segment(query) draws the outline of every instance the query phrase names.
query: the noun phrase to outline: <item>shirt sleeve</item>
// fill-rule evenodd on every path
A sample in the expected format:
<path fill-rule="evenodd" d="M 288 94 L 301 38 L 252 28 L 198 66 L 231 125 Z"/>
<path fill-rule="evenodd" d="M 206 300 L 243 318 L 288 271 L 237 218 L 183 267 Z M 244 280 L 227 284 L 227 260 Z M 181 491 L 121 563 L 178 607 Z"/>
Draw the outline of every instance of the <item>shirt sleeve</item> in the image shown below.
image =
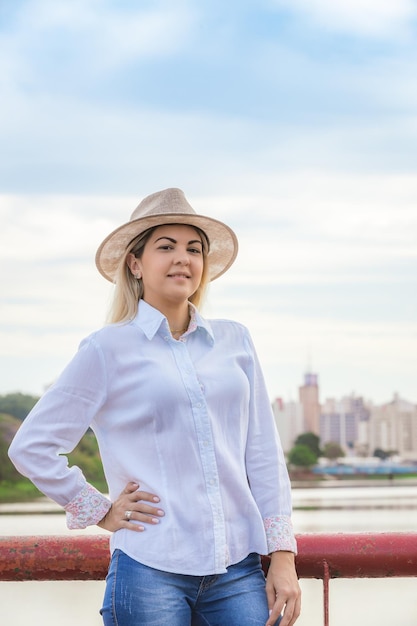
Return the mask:
<path fill-rule="evenodd" d="M 66 455 L 74 449 L 89 427 L 97 412 L 105 402 L 107 385 L 106 368 L 101 350 L 92 337 L 81 342 L 79 350 L 58 379 L 47 391 L 25 419 L 12 442 L 9 451 L 10 458 L 20 473 L 26 476 L 47 496 L 66 509 L 68 528 L 84 528 L 100 521 L 111 506 L 110 501 L 87 482 L 81 470 L 76 466 L 69 467 Z"/>
<path fill-rule="evenodd" d="M 250 487 L 263 519 L 267 539 L 268 553 L 281 550 L 297 552 L 296 542 L 291 520 L 292 507 L 290 482 L 284 456 L 262 372 L 250 335 L 245 328 L 245 347 L 249 358 L 247 373 L 250 385 L 249 425 L 246 452 L 246 467 Z"/>

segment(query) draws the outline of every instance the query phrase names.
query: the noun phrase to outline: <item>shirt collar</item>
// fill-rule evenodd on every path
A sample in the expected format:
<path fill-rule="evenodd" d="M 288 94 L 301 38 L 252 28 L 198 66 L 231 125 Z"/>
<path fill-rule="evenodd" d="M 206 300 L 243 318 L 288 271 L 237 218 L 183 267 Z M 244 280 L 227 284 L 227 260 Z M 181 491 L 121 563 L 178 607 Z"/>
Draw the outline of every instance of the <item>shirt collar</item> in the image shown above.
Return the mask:
<path fill-rule="evenodd" d="M 169 330 L 168 323 L 165 316 L 158 310 L 143 300 L 139 300 L 137 314 L 133 320 L 143 331 L 148 339 L 152 340 L 155 335 L 164 323 L 165 330 Z M 214 344 L 214 335 L 210 323 L 202 317 L 196 307 L 191 303 L 189 303 L 190 311 L 190 323 L 188 331 L 183 335 L 186 336 L 197 330 L 201 329 L 204 333 L 211 344 Z"/>
<path fill-rule="evenodd" d="M 206 334 L 207 338 L 212 345 L 214 342 L 214 336 L 213 331 L 209 322 L 203 318 L 195 306 L 191 303 L 189 303 L 190 317 L 190 323 L 188 331 L 185 334 L 185 336 L 197 329 L 201 329 Z"/>

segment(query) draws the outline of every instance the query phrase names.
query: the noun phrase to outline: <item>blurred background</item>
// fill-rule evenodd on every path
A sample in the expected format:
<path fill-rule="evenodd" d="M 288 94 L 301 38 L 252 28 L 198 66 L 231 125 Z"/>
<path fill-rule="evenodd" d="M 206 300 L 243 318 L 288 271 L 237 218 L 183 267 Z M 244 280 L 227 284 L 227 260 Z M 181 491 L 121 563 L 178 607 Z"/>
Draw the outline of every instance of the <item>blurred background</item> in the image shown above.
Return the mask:
<path fill-rule="evenodd" d="M 307 367 L 319 373 L 322 397 L 338 397 L 353 391 L 377 402 L 387 402 L 395 392 L 416 403 L 415 376 L 417 361 L 417 240 L 416 3 L 412 1 L 340 0 L 177 1 L 18 0 L 0 3 L 0 263 L 2 285 L 0 315 L 0 392 L 41 393 L 73 355 L 82 337 L 103 324 L 111 289 L 94 267 L 94 252 L 105 235 L 127 220 L 139 201 L 148 194 L 172 185 L 183 189 L 196 211 L 227 221 L 238 233 L 241 253 L 231 271 L 211 286 L 205 314 L 235 318 L 249 326 L 259 352 L 271 396 L 293 397 Z"/>
<path fill-rule="evenodd" d="M 77 349 L 82 338 L 103 324 L 113 288 L 95 270 L 94 253 L 105 235 L 127 220 L 142 197 L 166 187 L 181 187 L 196 211 L 225 221 L 237 232 L 240 254 L 229 272 L 211 285 L 204 312 L 209 317 L 234 318 L 249 326 L 262 364 L 277 423 L 293 471 L 296 532 L 348 530 L 413 530 L 416 523 L 416 488 L 411 474 L 417 457 L 417 90 L 417 3 L 413 0 L 200 0 L 13 0 L 0 3 L 0 492 L 14 479 L 5 454 L 9 439 L 34 400 L 53 381 Z M 92 624 L 101 600 L 102 583 L 77 583 L 55 592 L 57 583 L 1 583 L 1 612 L 6 623 L 26 624 L 29 605 L 33 623 Z M 335 596 L 336 625 L 343 626 L 352 620 L 351 592 L 357 600 L 355 622 L 363 624 L 415 626 L 417 615 L 415 596 L 404 581 L 376 581 L 364 593 L 361 581 L 351 581 Z M 0 505 L 0 534 L 66 533 L 63 516 L 38 513 L 20 503 Z M 320 583 L 303 582 L 306 606 L 299 624 L 322 624 Z M 344 474 L 375 474 L 376 463 L 381 470 L 379 486 L 339 490 L 329 483 Z M 99 482 L 94 445 L 89 440 L 78 453 Z M 314 500 L 302 481 L 312 479 L 312 465 L 329 488 L 316 488 Z M 385 590 L 398 601 L 382 605 L 381 593 Z M 33 497 L 33 492 L 17 493 L 15 482 L 12 489 L 19 500 Z M 398 467 L 405 469 L 400 477 L 392 473 Z"/>

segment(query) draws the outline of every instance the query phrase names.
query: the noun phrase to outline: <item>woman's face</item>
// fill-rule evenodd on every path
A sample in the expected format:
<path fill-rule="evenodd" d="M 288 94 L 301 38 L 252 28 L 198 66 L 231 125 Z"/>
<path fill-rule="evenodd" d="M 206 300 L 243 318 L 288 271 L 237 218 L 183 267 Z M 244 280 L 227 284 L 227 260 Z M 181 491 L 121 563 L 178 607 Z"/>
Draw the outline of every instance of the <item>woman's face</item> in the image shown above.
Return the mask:
<path fill-rule="evenodd" d="M 140 272 L 142 278 L 144 293 L 143 299 L 156 308 L 160 309 L 168 305 L 180 304 L 188 300 L 193 293 L 198 289 L 202 276 L 204 263 L 203 252 L 203 243 L 201 237 L 193 227 L 186 225 L 174 225 L 158 226 L 152 233 L 145 246 L 141 258 L 136 258 L 132 253 L 128 258 L 128 264 L 133 274 Z"/>

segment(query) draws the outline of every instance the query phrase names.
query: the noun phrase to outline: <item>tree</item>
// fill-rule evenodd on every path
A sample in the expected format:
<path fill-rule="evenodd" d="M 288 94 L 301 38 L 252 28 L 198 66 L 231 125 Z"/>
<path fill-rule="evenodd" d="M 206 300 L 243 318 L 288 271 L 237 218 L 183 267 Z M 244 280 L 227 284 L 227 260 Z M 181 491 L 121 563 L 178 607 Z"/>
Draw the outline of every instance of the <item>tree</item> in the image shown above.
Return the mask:
<path fill-rule="evenodd" d="M 380 448 L 376 448 L 373 453 L 373 456 L 382 459 L 380 460 L 385 460 L 389 458 L 398 453 L 396 450 L 384 450 Z"/>
<path fill-rule="evenodd" d="M 5 481 L 13 482 L 20 479 L 20 475 L 11 462 L 8 456 L 8 442 L 7 444 L 0 434 L 0 482 Z"/>
<path fill-rule="evenodd" d="M 298 436 L 294 443 L 294 446 L 301 445 L 307 446 L 313 453 L 317 458 L 323 454 L 320 448 L 320 439 L 317 435 L 312 432 L 308 432 L 302 434 Z"/>
<path fill-rule="evenodd" d="M 314 465 L 317 461 L 317 457 L 314 453 L 309 446 L 302 444 L 296 444 L 290 451 L 288 457 L 288 461 L 290 465 L 301 467 L 310 467 Z"/>
<path fill-rule="evenodd" d="M 11 415 L 21 420 L 24 420 L 39 398 L 35 396 L 24 394 L 19 392 L 15 393 L 12 393 L 0 396 L 0 413 Z"/>
<path fill-rule="evenodd" d="M 69 461 L 70 466 L 75 465 L 79 466 L 82 470 L 87 480 L 99 488 L 101 490 L 106 483 L 100 455 L 97 442 L 95 436 L 92 431 L 88 431 L 80 441 L 75 449 L 70 454 L 66 455 Z"/>
<path fill-rule="evenodd" d="M 67 455 L 70 465 L 78 465 L 84 473 L 87 479 L 100 490 L 108 490 L 105 479 L 100 456 L 98 445 L 93 433 L 90 429 L 82 438 L 72 453 Z M 0 412 L 0 490 L 2 487 L 2 483 L 16 484 L 31 483 L 28 479 L 22 477 L 13 465 L 8 456 L 8 449 L 12 440 L 21 424 L 21 419 L 12 415 Z"/>
<path fill-rule="evenodd" d="M 323 456 L 329 459 L 333 460 L 345 456 L 345 453 L 341 447 L 337 442 L 327 442 L 324 447 L 323 452 Z"/>

